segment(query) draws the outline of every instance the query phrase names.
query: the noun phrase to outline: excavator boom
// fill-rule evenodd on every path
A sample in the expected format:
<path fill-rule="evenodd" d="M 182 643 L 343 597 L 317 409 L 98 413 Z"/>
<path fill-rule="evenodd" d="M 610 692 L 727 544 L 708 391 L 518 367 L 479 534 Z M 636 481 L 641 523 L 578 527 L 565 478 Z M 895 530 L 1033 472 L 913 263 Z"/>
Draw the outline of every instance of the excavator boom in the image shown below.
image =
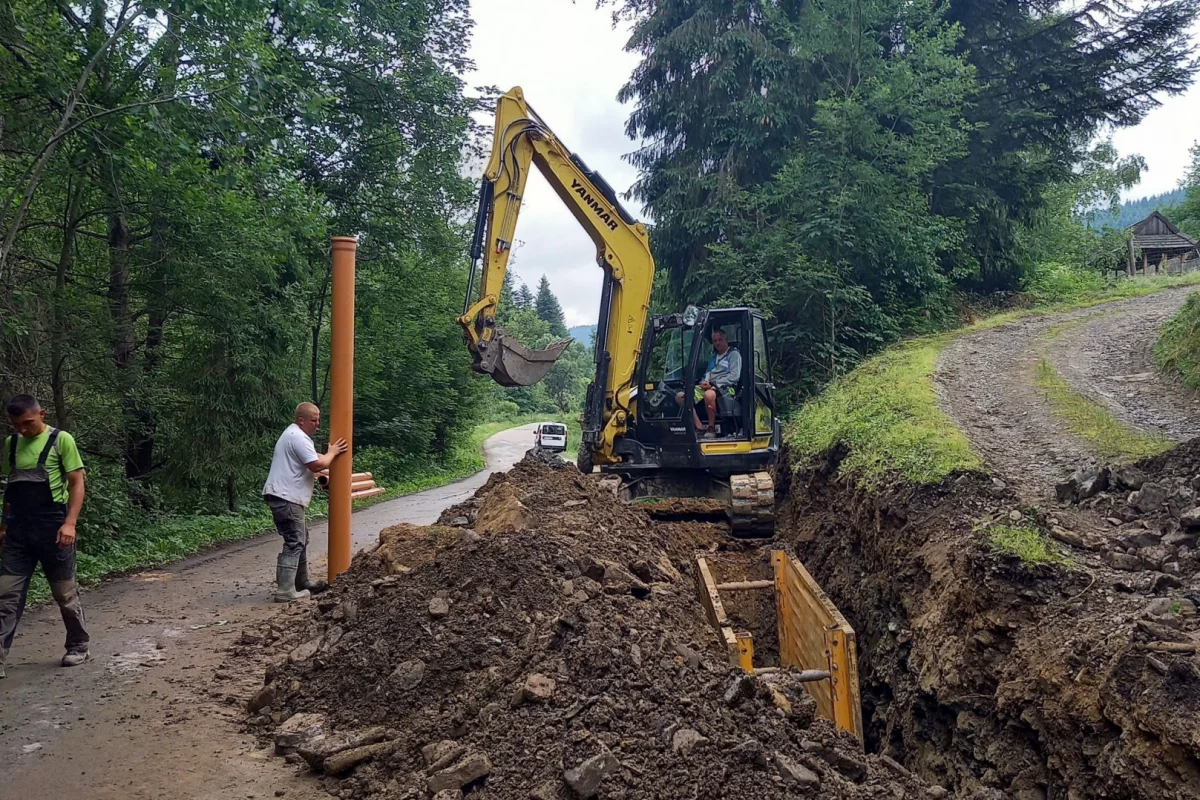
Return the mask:
<path fill-rule="evenodd" d="M 464 311 L 458 320 L 473 358 L 473 368 L 505 386 L 527 386 L 542 380 L 572 340 L 558 340 L 539 350 L 524 346 L 497 325 L 497 313 L 530 166 L 536 166 L 597 247 L 597 262 L 605 272 L 596 340 L 596 377 L 589 390 L 583 425 L 584 440 L 600 464 L 612 460 L 612 446 L 633 417 L 634 379 L 649 307 L 654 270 L 646 228 L 622 207 L 611 187 L 568 149 L 528 105 L 520 88 L 515 88 L 498 98 L 491 156 L 482 181 L 471 254 L 472 265 Z M 477 295 L 474 282 L 478 270 L 480 282 Z"/>

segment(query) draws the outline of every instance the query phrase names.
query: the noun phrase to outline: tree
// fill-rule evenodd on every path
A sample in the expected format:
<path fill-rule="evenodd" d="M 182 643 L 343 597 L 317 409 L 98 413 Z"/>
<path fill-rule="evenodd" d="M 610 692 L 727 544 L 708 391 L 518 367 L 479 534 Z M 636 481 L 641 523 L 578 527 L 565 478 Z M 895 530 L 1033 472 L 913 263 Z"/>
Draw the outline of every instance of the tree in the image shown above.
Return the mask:
<path fill-rule="evenodd" d="M 1185 189 L 1186 193 L 1182 202 L 1173 210 L 1172 217 L 1181 231 L 1195 238 L 1200 238 L 1200 142 L 1196 142 L 1190 149 L 1191 162 L 1188 172 L 1181 181 L 1181 187 Z"/>
<path fill-rule="evenodd" d="M 522 311 L 536 311 L 534 296 L 526 284 L 521 283 L 514 292 L 514 304 L 516 309 Z"/>
<path fill-rule="evenodd" d="M 552 292 L 547 278 L 544 274 L 540 280 L 534 304 L 537 316 L 548 325 L 552 334 L 560 338 L 567 336 L 567 330 L 561 306 L 557 298 Z"/>

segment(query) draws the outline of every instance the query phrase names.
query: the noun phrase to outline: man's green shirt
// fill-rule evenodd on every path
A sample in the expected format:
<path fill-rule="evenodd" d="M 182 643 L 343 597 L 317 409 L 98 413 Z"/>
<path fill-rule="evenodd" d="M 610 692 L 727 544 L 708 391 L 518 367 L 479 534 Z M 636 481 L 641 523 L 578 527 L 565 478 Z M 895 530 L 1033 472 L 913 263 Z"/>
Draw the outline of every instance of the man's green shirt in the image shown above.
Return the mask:
<path fill-rule="evenodd" d="M 83 469 L 84 465 L 73 437 L 65 431 L 60 431 L 55 446 L 48 455 L 46 465 L 52 497 L 55 503 L 64 504 L 68 503 L 68 493 L 65 481 L 65 473 Z M 21 436 L 17 436 L 16 469 L 31 469 L 36 468 L 39 457 L 50 435 L 50 429 L 48 425 L 40 435 L 32 439 Z M 0 474 L 8 475 L 10 469 L 9 447 L 12 437 L 12 433 L 3 437 L 3 443 L 0 447 Z"/>

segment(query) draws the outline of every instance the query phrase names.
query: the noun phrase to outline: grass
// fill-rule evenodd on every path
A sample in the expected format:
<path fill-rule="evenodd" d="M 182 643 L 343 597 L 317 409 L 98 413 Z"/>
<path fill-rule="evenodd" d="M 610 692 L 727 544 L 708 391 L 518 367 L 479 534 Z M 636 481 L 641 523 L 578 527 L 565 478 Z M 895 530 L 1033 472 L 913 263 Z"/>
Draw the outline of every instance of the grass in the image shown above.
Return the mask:
<path fill-rule="evenodd" d="M 1174 443 L 1164 436 L 1145 433 L 1122 424 L 1101 404 L 1073 390 L 1044 355 L 1037 365 L 1036 385 L 1043 393 L 1053 413 L 1065 422 L 1068 430 L 1086 441 L 1097 454 L 1105 460 L 1132 461 L 1161 453 L 1172 447 Z"/>
<path fill-rule="evenodd" d="M 971 447 L 965 435 L 938 406 L 933 380 L 939 353 L 958 336 L 993 328 L 1032 314 L 1067 311 L 1145 295 L 1180 286 L 1200 285 L 1200 271 L 1180 276 L 1154 276 L 1108 283 L 1100 279 L 1074 282 L 1058 281 L 1050 291 L 1045 285 L 1032 291 L 1036 304 L 1033 308 L 996 314 L 957 330 L 913 339 L 893 345 L 827 386 L 821 394 L 797 410 L 788 421 L 784 434 L 798 467 L 821 456 L 841 443 L 849 452 L 839 469 L 842 475 L 853 475 L 860 485 L 872 486 L 891 473 L 918 484 L 937 484 L 953 473 L 982 469 L 982 460 Z M 1170 442 L 1124 430 L 1096 430 L 1102 440 L 1126 453 L 1157 453 L 1170 446 Z M 1072 416 L 1084 413 L 1078 402 L 1069 402 Z M 1064 401 L 1074 400 L 1057 391 L 1055 395 Z"/>
<path fill-rule="evenodd" d="M 166 519 L 114 538 L 92 541 L 82 539 L 77 556 L 77 579 L 82 586 L 94 584 L 107 577 L 139 569 L 154 568 L 186 558 L 214 545 L 256 537 L 274 528 L 270 514 L 261 503 L 255 503 L 244 513 L 220 515 L 192 515 Z M 477 425 L 465 443 L 443 463 L 423 466 L 419 474 L 397 480 L 387 480 L 386 493 L 354 502 L 356 510 L 399 497 L 448 484 L 476 473 L 486 466 L 482 451 L 483 444 L 491 435 L 534 421 L 567 421 L 564 416 L 529 415 L 510 420 L 494 421 Z M 49 589 L 39 569 L 31 583 L 29 597 L 31 603 L 42 602 L 49 598 Z M 309 508 L 309 521 L 322 520 L 327 514 L 327 500 L 318 493 Z M 579 427 L 568 424 L 568 453 L 578 447 Z"/>
<path fill-rule="evenodd" d="M 861 484 L 871 484 L 893 472 L 919 484 L 937 483 L 953 472 L 981 469 L 982 463 L 964 435 L 938 407 L 933 381 L 938 355 L 950 338 L 945 334 L 901 343 L 882 352 L 827 387 L 818 398 L 802 407 L 790 421 L 785 437 L 799 464 L 820 456 L 841 442 L 849 451 L 840 468 L 843 474 L 854 474 Z"/>
<path fill-rule="evenodd" d="M 1167 322 L 1154 349 L 1155 359 L 1160 369 L 1165 373 L 1177 376 L 1185 386 L 1195 390 L 1200 390 L 1200 297 L 1193 296 L 1188 299 L 1180 310 Z"/>
<path fill-rule="evenodd" d="M 1066 565 L 1070 563 L 1070 559 L 1061 553 L 1044 534 L 1031 526 L 1007 524 L 995 524 L 986 529 L 987 541 L 993 550 L 1016 557 L 1026 566 L 1053 565 Z"/>

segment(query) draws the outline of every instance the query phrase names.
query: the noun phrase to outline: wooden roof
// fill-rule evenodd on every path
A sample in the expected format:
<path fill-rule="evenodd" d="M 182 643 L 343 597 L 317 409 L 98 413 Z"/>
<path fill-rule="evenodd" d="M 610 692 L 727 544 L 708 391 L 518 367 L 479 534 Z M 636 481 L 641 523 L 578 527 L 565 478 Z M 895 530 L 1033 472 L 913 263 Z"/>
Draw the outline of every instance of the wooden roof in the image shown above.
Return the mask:
<path fill-rule="evenodd" d="M 1185 251 L 1195 249 L 1197 245 L 1196 241 L 1181 232 L 1164 216 L 1156 210 L 1143 220 L 1131 226 L 1134 237 L 1134 246 L 1142 250 L 1155 251 Z"/>

